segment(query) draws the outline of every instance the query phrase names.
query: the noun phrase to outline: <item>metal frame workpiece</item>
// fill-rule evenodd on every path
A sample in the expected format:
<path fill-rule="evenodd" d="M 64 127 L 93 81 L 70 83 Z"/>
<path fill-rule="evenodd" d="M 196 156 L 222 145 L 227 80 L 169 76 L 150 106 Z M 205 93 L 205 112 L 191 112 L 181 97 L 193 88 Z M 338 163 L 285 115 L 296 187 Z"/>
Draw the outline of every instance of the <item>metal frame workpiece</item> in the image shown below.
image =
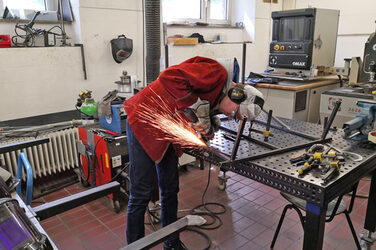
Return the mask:
<path fill-rule="evenodd" d="M 365 175 L 372 174 L 372 179 L 364 226 L 370 233 L 376 231 L 376 150 L 361 148 L 357 142 L 343 139 L 343 130 L 330 131 L 328 125 L 325 130 L 321 125 L 287 119 L 282 119 L 289 129 L 273 122 L 270 127 L 270 133 L 274 135 L 269 137 L 267 143 L 277 148 L 273 149 L 267 145 L 262 145 L 263 135 L 252 131 L 263 131 L 268 117 L 262 113 L 253 124 L 251 130 L 249 122 L 245 125 L 236 156 L 233 160 L 229 157 L 233 151 L 234 140 L 229 140 L 228 133 L 232 131 L 233 137 L 238 130 L 239 124 L 231 120 L 222 119 L 222 128 L 216 134 L 210 145 L 211 150 L 200 150 L 186 151 L 191 155 L 219 166 L 224 170 L 231 171 L 269 186 L 307 201 L 306 214 L 306 225 L 304 229 L 304 238 L 303 249 L 321 249 L 323 244 L 325 217 L 328 203 L 340 195 L 346 192 Z M 290 158 L 300 152 L 304 152 L 307 145 L 320 142 L 333 148 L 358 154 L 363 158 L 360 162 L 346 157 L 346 159 L 337 176 L 327 182 L 322 181 L 321 169 L 316 168 L 301 176 L 297 173 L 298 167 L 290 163 Z M 250 130 L 252 140 L 248 139 Z M 302 145 L 306 145 L 305 149 Z"/>
<path fill-rule="evenodd" d="M 343 139 L 343 130 L 336 131 L 330 131 L 327 141 L 332 141 L 327 145 L 331 145 L 342 150 L 356 153 L 364 157 L 363 161 L 354 162 L 347 158 L 345 164 L 341 169 L 339 175 L 327 183 L 324 183 L 321 177 L 320 169 L 314 169 L 303 176 L 299 176 L 297 172 L 298 167 L 290 163 L 289 159 L 298 152 L 302 152 L 304 150 L 295 150 L 274 155 L 268 155 L 271 149 L 260 145 L 245 139 L 241 139 L 236 157 L 234 161 L 221 157 L 217 154 L 205 153 L 205 151 L 191 151 L 189 153 L 197 157 L 231 171 L 286 192 L 320 206 L 328 203 L 342 192 L 342 191 L 358 181 L 362 177 L 376 168 L 376 162 L 375 151 L 359 148 L 356 143 L 349 141 Z M 230 155 L 233 151 L 234 142 L 225 138 L 229 130 L 237 131 L 239 124 L 232 120 L 229 121 L 222 121 L 222 126 L 226 129 L 220 129 L 211 141 L 210 146 L 224 155 Z M 294 134 L 289 133 L 282 130 L 271 128 L 271 132 L 275 135 L 273 137 L 269 137 L 268 142 L 280 149 L 287 148 L 297 145 L 310 143 L 319 141 L 313 141 Z M 321 137 L 323 130 L 322 126 L 306 122 L 283 119 L 293 130 L 308 134 L 317 138 Z M 261 123 L 266 117 L 265 115 L 260 117 L 261 122 L 254 122 L 253 128 L 262 130 L 266 127 Z M 268 156 L 250 161 L 243 159 L 265 154 Z M 263 136 L 256 133 L 251 133 L 251 137 L 261 141 L 263 140 Z M 244 129 L 243 135 L 248 135 L 250 123 L 248 121 Z"/>

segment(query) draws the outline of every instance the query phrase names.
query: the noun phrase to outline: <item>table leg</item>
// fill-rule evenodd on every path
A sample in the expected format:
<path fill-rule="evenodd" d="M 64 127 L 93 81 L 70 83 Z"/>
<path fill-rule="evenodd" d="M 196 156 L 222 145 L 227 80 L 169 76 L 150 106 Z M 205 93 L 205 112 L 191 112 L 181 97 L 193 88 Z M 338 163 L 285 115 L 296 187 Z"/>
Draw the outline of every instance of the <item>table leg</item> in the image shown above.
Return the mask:
<path fill-rule="evenodd" d="M 314 204 L 307 202 L 306 209 L 306 215 L 304 231 L 304 237 L 303 250 L 318 250 L 322 249 L 323 243 L 324 232 L 325 224 L 325 218 L 327 207 L 320 207 Z"/>
<path fill-rule="evenodd" d="M 371 232 L 375 232 L 376 228 L 376 171 L 374 171 L 372 175 L 371 186 L 370 185 L 369 196 L 367 205 L 367 209 L 365 221 L 364 228 L 370 231 Z"/>

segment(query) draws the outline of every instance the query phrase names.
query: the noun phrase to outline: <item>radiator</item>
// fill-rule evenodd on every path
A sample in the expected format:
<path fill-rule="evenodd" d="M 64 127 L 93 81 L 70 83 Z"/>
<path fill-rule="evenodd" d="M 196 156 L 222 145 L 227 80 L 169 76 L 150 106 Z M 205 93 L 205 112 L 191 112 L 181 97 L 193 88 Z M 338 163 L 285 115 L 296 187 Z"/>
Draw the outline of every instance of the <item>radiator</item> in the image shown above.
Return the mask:
<path fill-rule="evenodd" d="M 21 151 L 25 153 L 33 169 L 33 173 L 34 179 L 54 175 L 54 174 L 66 171 L 70 169 L 78 167 L 78 163 L 79 159 L 77 153 L 78 130 L 76 127 L 63 130 L 45 133 L 41 133 L 39 137 L 49 137 L 51 142 L 43 144 L 3 154 L 0 154 L 0 165 L 7 170 L 14 176 L 17 176 L 17 164 L 18 157 Z M 27 138 L 9 140 L 0 144 L 8 144 L 33 139 L 29 137 Z M 25 181 L 25 172 L 22 177 Z"/>

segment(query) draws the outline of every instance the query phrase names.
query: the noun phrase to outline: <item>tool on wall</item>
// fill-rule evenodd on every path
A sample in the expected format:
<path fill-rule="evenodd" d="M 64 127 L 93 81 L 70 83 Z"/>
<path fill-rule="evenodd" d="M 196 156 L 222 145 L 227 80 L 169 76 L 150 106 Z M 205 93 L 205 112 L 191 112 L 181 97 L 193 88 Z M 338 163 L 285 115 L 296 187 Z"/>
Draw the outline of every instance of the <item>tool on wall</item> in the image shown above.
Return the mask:
<path fill-rule="evenodd" d="M 124 36 L 126 35 L 120 35 L 116 38 L 111 40 L 112 55 L 114 59 L 117 63 L 121 63 L 122 62 L 129 57 L 130 57 L 133 51 L 133 40 L 126 37 Z"/>
<path fill-rule="evenodd" d="M 66 39 L 66 34 L 60 26 L 54 26 L 48 30 L 36 28 L 33 27 L 37 18 L 42 13 L 38 10 L 27 24 L 21 24 L 17 23 L 15 26 L 15 31 L 16 35 L 11 38 L 13 44 L 18 47 L 29 47 L 33 46 L 40 47 L 48 47 L 57 45 L 57 37 L 62 37 Z M 52 32 L 55 28 L 60 29 L 61 33 Z M 22 31 L 25 34 L 21 34 Z"/>

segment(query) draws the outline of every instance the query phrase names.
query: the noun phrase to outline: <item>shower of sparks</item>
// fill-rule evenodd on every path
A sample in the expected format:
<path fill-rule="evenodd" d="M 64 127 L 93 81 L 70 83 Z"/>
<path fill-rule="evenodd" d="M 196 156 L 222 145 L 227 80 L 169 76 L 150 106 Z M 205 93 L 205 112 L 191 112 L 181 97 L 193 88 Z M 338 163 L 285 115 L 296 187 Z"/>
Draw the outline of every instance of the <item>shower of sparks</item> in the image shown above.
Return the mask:
<path fill-rule="evenodd" d="M 137 113 L 140 121 L 149 125 L 163 132 L 163 136 L 159 133 L 153 135 L 159 140 L 166 140 L 178 145 L 184 148 L 202 148 L 207 146 L 185 118 L 184 119 L 180 113 L 175 111 L 178 110 L 171 111 L 171 108 L 167 104 L 160 96 L 153 92 L 155 96 L 148 96 L 149 102 L 151 100 L 150 105 L 144 103 L 139 105 Z"/>

